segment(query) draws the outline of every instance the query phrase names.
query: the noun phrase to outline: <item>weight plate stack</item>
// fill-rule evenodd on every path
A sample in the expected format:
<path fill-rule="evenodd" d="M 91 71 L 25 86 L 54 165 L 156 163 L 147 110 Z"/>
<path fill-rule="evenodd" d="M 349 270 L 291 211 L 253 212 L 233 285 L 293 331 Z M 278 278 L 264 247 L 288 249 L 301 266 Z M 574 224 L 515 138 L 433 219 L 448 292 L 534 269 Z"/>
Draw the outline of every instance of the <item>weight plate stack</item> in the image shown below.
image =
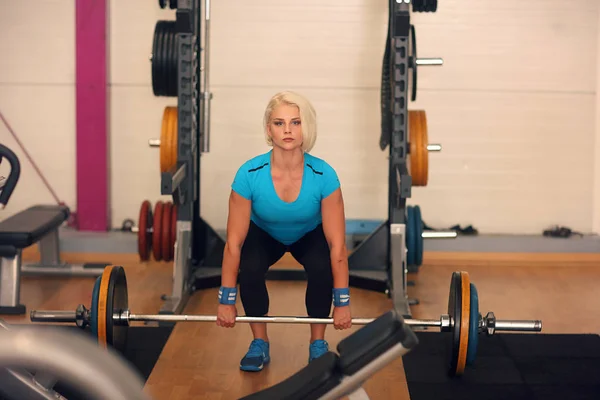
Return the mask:
<path fill-rule="evenodd" d="M 149 200 L 144 200 L 141 205 L 140 209 L 137 234 L 138 236 L 138 251 L 141 261 L 148 261 L 151 253 L 156 261 L 172 261 L 174 258 L 174 252 L 177 235 L 177 205 L 169 201 L 157 201 L 154 206 L 154 211 Z"/>
<path fill-rule="evenodd" d="M 177 55 L 177 45 L 176 22 L 161 20 L 156 23 L 154 33 L 152 51 L 152 64 L 151 69 L 153 92 L 155 96 L 177 97 L 177 78 L 178 74 Z"/>
<path fill-rule="evenodd" d="M 437 11 L 437 7 L 438 1 L 436 0 L 413 0 L 411 1 L 412 5 L 412 8 L 413 12 L 435 12 Z"/>

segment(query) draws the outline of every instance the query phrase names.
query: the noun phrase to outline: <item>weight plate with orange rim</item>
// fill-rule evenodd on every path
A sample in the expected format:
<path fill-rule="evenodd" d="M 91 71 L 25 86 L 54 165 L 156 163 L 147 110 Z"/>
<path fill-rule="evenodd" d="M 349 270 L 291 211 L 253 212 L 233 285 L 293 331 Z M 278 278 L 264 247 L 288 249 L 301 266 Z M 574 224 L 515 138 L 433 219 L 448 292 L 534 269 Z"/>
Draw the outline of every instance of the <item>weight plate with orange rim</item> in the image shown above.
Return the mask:
<path fill-rule="evenodd" d="M 426 112 L 423 110 L 408 110 L 408 125 L 410 148 L 410 173 L 412 177 L 412 186 L 426 186 L 428 182 L 428 157 L 429 153 L 427 148 L 428 142 L 427 125 Z"/>
<path fill-rule="evenodd" d="M 123 324 L 115 323 L 114 315 L 118 315 L 122 312 L 128 310 L 128 294 L 126 277 L 124 268 L 120 266 L 108 266 L 104 270 L 100 280 L 97 303 L 97 309 L 92 311 L 89 315 L 95 315 L 97 319 L 97 339 L 100 346 L 106 348 L 110 346 L 123 354 L 126 346 L 128 327 L 125 323 Z"/>
<path fill-rule="evenodd" d="M 153 223 L 153 216 L 150 201 L 146 200 L 142 202 L 140 209 L 138 224 L 138 251 L 141 261 L 149 261 L 152 244 L 152 235 L 151 230 Z"/>
<path fill-rule="evenodd" d="M 162 216 L 162 226 L 161 237 L 162 253 L 162 257 L 164 261 L 171 261 L 171 252 L 170 248 L 171 238 L 171 234 L 172 202 L 165 202 L 163 207 Z"/>
<path fill-rule="evenodd" d="M 173 204 L 171 216 L 171 236 L 170 241 L 171 239 L 170 252 L 171 250 L 170 258 L 173 259 L 174 257 L 174 251 L 177 235 L 177 205 Z"/>
<path fill-rule="evenodd" d="M 162 237 L 162 233 L 163 225 L 162 227 L 164 202 L 159 201 L 155 204 L 152 237 L 152 249 L 155 261 L 162 261 L 162 247 L 161 243 Z"/>
<path fill-rule="evenodd" d="M 450 368 L 449 372 L 451 376 L 458 376 L 463 375 L 466 365 L 468 348 L 470 325 L 470 306 L 471 302 L 470 287 L 470 279 L 468 273 L 463 271 L 461 272 L 457 271 L 452 273 L 450 288 L 448 308 L 448 313 L 452 322 L 451 328 L 452 344 L 452 350 Z"/>
<path fill-rule="evenodd" d="M 160 168 L 161 172 L 167 172 L 177 165 L 177 142 L 178 122 L 177 107 L 169 106 L 164 108 L 161 131 L 160 158 Z"/>

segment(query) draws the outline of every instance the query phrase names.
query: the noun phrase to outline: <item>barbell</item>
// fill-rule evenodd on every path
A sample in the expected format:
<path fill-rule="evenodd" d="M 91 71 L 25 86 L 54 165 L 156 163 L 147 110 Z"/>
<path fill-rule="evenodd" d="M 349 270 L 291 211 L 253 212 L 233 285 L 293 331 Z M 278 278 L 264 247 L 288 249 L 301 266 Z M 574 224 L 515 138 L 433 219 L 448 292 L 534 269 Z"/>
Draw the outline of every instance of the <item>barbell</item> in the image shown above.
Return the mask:
<path fill-rule="evenodd" d="M 129 311 L 127 280 L 123 266 L 108 266 L 95 282 L 92 293 L 92 302 L 89 309 L 81 304 L 73 311 L 51 311 L 31 310 L 30 317 L 31 322 L 74 323 L 83 330 L 89 325 L 92 335 L 96 337 L 99 345 L 105 348 L 109 346 L 123 353 L 126 347 L 128 327 L 131 321 L 196 322 L 215 322 L 217 317 L 213 315 L 192 315 L 136 314 Z M 448 313 L 442 315 L 437 319 L 405 319 L 406 324 L 413 327 L 434 327 L 451 334 L 452 352 L 450 362 L 450 375 L 459 376 L 463 374 L 466 366 L 472 365 L 475 360 L 478 346 L 478 335 L 482 333 L 492 335 L 500 331 L 520 331 L 541 332 L 543 323 L 538 320 L 497 320 L 493 312 L 488 312 L 483 318 L 479 311 L 479 304 L 477 290 L 466 271 L 457 271 L 452 274 L 449 294 Z M 333 324 L 333 318 L 321 318 L 274 316 L 259 317 L 237 316 L 236 323 L 264 322 L 269 323 L 304 324 L 320 323 Z M 376 318 L 353 318 L 351 322 L 355 325 L 365 325 L 371 323 Z"/>

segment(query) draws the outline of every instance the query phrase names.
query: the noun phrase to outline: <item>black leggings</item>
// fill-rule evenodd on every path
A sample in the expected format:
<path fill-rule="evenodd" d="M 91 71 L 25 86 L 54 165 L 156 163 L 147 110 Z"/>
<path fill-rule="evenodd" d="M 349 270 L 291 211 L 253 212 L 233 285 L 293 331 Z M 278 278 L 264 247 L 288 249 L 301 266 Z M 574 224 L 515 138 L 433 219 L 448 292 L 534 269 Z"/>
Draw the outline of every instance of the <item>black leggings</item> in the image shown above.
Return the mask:
<path fill-rule="evenodd" d="M 266 316 L 269 309 L 269 298 L 266 286 L 265 277 L 269 267 L 279 260 L 288 250 L 298 262 L 303 265 L 307 276 L 307 285 L 305 301 L 308 316 L 315 318 L 325 318 L 329 317 L 332 301 L 333 277 L 330 258 L 330 250 L 321 225 L 306 234 L 298 241 L 288 246 L 276 240 L 253 222 L 251 222 L 241 253 L 239 276 L 240 296 L 246 315 L 255 317 Z"/>

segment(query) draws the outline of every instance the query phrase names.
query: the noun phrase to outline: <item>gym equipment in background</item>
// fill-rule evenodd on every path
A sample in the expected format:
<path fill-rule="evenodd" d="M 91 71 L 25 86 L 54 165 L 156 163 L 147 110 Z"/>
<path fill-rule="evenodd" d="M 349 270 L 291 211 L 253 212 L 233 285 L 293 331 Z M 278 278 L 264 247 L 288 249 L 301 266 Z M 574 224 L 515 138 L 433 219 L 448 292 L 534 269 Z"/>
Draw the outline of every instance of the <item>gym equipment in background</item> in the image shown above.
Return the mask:
<path fill-rule="evenodd" d="M 138 400 L 151 399 L 143 392 L 144 382 L 140 375 L 128 364 L 118 352 L 101 349 L 91 338 L 78 332 L 54 327 L 10 326 L 0 319 L 0 393 L 5 400 L 21 400 L 26 399 L 41 400 L 64 399 L 56 390 L 58 386 L 71 392 L 74 390 L 87 399 Z"/>
<path fill-rule="evenodd" d="M 111 346 L 119 351 L 124 352 L 127 336 L 127 329 L 131 321 L 160 322 L 216 322 L 216 316 L 194 315 L 135 314 L 129 310 L 127 281 L 124 268 L 120 266 L 110 266 L 105 269 L 101 277 L 97 278 L 92 291 L 92 303 L 89 309 L 80 304 L 75 311 L 55 311 L 31 310 L 30 317 L 31 322 L 74 323 L 83 330 L 89 325 L 92 333 L 103 347 Z M 406 325 L 414 327 L 437 327 L 442 332 L 449 332 L 452 348 L 450 363 L 450 375 L 463 375 L 466 365 L 472 365 L 476 357 L 479 334 L 484 333 L 491 335 L 500 331 L 520 331 L 541 332 L 543 323 L 538 320 L 497 320 L 493 312 L 489 312 L 483 317 L 479 311 L 479 298 L 475 284 L 471 282 L 468 272 L 458 271 L 452 274 L 449 293 L 448 312 L 435 319 L 404 319 Z M 318 323 L 333 324 L 332 318 L 324 319 L 298 317 L 277 316 L 273 317 L 237 317 L 236 322 L 255 322 L 301 324 Z M 374 323 L 375 319 L 365 318 L 353 318 L 353 324 L 366 325 Z"/>
<path fill-rule="evenodd" d="M 21 170 L 20 166 L 20 162 L 16 154 L 11 149 L 4 145 L 0 144 L 0 165 L 5 158 L 7 160 L 10 166 L 9 177 L 0 177 L 0 209 L 5 208 L 9 201 L 20 177 Z"/>
<path fill-rule="evenodd" d="M 0 221 L 0 277 L 0 314 L 22 314 L 26 313 L 26 307 L 20 303 L 20 275 L 47 276 L 100 276 L 108 263 L 67 264 L 60 259 L 60 248 L 59 227 L 68 219 L 70 211 L 68 207 L 63 205 L 34 205 Z M 1 151 L 8 155 L 8 159 L 15 172 L 14 179 L 12 171 L 9 177 L 10 182 L 4 188 L 0 198 L 7 193 L 11 193 L 14 189 L 18 180 L 19 162 L 16 155 L 7 153 L 8 148 L 2 145 Z M 22 263 L 22 250 L 37 243 L 40 254 L 40 263 Z"/>

